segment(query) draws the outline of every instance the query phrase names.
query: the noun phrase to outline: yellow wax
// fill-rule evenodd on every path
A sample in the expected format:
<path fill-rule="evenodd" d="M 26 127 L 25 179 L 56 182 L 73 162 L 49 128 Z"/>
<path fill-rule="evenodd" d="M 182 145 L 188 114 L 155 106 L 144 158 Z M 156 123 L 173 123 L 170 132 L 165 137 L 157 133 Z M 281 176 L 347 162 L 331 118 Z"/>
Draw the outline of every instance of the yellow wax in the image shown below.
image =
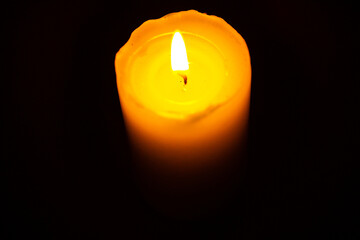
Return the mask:
<path fill-rule="evenodd" d="M 129 40 L 119 51 L 116 56 L 115 65 L 119 95 L 125 122 L 132 144 L 137 152 L 150 159 L 160 160 L 166 164 L 178 164 L 179 162 L 193 164 L 223 158 L 235 148 L 241 147 L 241 140 L 246 132 L 249 109 L 251 78 L 251 69 L 249 52 L 244 39 L 232 27 L 219 17 L 204 14 L 191 10 L 167 15 L 159 19 L 147 21 L 134 31 Z M 183 72 L 188 77 L 186 86 L 182 77 L 171 66 L 171 42 L 175 32 L 180 32 L 185 43 L 189 66 L 189 69 Z"/>
<path fill-rule="evenodd" d="M 198 114 L 208 108 L 220 103 L 221 99 L 216 97 L 223 86 L 227 72 L 224 63 L 224 59 L 216 47 L 204 39 L 191 33 L 181 32 L 186 45 L 189 64 L 189 69 L 185 73 L 188 79 L 188 83 L 184 85 L 183 79 L 177 72 L 172 70 L 171 63 L 171 42 L 174 32 L 171 32 L 163 35 L 157 36 L 144 44 L 135 52 L 129 61 L 130 77 L 130 83 L 129 90 L 133 92 L 135 98 L 140 104 L 164 117 L 181 119 L 190 118 L 194 114 Z"/>

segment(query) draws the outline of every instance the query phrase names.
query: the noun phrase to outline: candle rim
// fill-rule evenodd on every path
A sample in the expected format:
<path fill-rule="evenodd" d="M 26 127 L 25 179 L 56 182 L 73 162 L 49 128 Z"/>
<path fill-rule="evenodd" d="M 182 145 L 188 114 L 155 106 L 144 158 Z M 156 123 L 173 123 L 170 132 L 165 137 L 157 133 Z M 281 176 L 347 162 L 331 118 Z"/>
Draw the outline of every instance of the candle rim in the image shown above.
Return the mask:
<path fill-rule="evenodd" d="M 247 59 L 250 63 L 251 66 L 251 61 L 249 52 L 248 47 L 245 40 L 241 35 L 241 34 L 222 18 L 215 15 L 211 15 L 206 13 L 203 13 L 193 9 L 189 9 L 191 10 L 186 10 L 177 12 L 169 13 L 165 15 L 162 17 L 155 19 L 150 19 L 144 22 L 132 32 L 128 40 L 119 50 L 116 54 L 115 61 L 116 63 L 116 59 L 120 58 L 120 56 L 123 52 L 127 51 L 130 46 L 132 46 L 132 43 L 139 38 L 142 38 L 142 29 L 147 28 L 148 25 L 152 25 L 157 23 L 158 22 L 162 22 L 166 21 L 169 17 L 172 17 L 178 15 L 184 14 L 188 15 L 192 14 L 197 15 L 199 16 L 204 15 L 208 16 L 211 21 L 215 22 L 219 21 L 222 22 L 223 26 L 226 26 L 226 30 L 227 30 L 232 33 L 237 41 L 241 44 L 245 44 L 247 51 L 247 55 L 248 59 Z M 177 29 L 174 29 L 173 32 L 177 31 Z M 164 34 L 169 34 L 167 33 L 161 33 Z M 196 33 L 191 33 L 194 34 Z"/>
<path fill-rule="evenodd" d="M 153 33 L 153 37 L 149 38 L 143 37 L 143 29 L 153 28 L 154 26 L 159 25 L 158 26 L 174 17 L 179 18 L 193 17 L 195 16 L 199 18 L 199 23 L 202 18 L 207 17 L 205 22 L 209 21 L 222 28 L 218 31 L 223 31 L 231 34 L 232 40 L 236 40 L 239 45 L 244 45 L 246 46 L 241 48 L 242 54 L 245 58 L 241 60 L 250 66 L 246 76 L 251 79 L 251 67 L 249 51 L 245 41 L 241 35 L 229 24 L 223 19 L 217 16 L 204 13 L 194 10 L 183 11 L 170 13 L 158 19 L 151 19 L 146 21 L 133 31 L 128 41 L 120 49 L 116 55 L 115 62 L 115 69 L 116 67 L 116 63 L 121 61 L 121 57 L 136 52 L 138 46 L 134 51 L 134 42 L 141 41 L 138 39 L 146 39 L 144 40 L 140 40 L 146 42 L 158 37 L 159 35 L 168 34 L 172 34 L 180 28 L 175 28 L 171 31 L 158 34 Z M 245 89 L 250 88 L 251 82 L 246 80 L 242 85 L 240 84 L 232 95 L 228 96 L 225 101 L 220 102 L 216 104 L 211 105 L 203 111 L 179 117 L 179 116 L 173 118 L 181 119 L 198 119 L 206 113 L 207 114 L 212 112 L 229 102 L 241 91 L 241 87 Z M 117 80 L 119 93 L 125 89 L 119 86 L 122 85 L 121 77 L 124 73 L 120 71 L 117 71 Z M 209 39 L 199 34 L 192 32 L 187 32 L 191 34 L 200 36 L 208 41 L 219 50 L 219 47 Z M 136 104 L 143 107 L 131 94 L 132 93 L 126 92 Z M 180 30 L 182 33 L 187 31 Z M 224 54 L 221 50 L 220 54 Z M 124 67 L 119 69 L 124 70 Z M 153 110 L 149 109 L 147 110 L 151 111 Z"/>

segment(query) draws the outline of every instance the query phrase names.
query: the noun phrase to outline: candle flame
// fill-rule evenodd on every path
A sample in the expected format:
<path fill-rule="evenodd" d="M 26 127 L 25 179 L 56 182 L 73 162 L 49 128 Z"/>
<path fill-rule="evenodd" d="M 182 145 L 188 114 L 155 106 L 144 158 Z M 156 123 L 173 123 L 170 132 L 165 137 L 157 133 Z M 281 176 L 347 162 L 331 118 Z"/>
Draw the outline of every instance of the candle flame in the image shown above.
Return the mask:
<path fill-rule="evenodd" d="M 186 49 L 184 41 L 180 32 L 175 32 L 175 33 L 172 40 L 171 49 L 171 62 L 172 70 L 175 71 L 181 70 L 180 71 L 188 70 L 189 68 L 187 56 Z"/>

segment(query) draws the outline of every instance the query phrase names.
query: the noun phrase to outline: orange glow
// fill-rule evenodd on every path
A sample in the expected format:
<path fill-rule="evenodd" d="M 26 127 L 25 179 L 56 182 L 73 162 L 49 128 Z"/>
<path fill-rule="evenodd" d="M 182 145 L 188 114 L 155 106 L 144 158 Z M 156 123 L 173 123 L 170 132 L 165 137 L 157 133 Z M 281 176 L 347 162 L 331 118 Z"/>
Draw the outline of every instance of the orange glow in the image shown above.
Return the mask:
<path fill-rule="evenodd" d="M 159 19 L 151 20 L 144 23 L 132 33 L 131 38 L 117 53 L 115 63 L 119 95 L 125 122 L 132 144 L 137 153 L 146 155 L 153 159 L 163 159 L 167 164 L 188 162 L 193 164 L 210 159 L 222 159 L 223 154 L 233 149 L 238 149 L 240 144 L 238 139 L 246 133 L 251 84 L 251 69 L 250 58 L 247 46 L 240 34 L 222 19 L 216 16 L 204 14 L 191 10 L 171 14 Z"/>

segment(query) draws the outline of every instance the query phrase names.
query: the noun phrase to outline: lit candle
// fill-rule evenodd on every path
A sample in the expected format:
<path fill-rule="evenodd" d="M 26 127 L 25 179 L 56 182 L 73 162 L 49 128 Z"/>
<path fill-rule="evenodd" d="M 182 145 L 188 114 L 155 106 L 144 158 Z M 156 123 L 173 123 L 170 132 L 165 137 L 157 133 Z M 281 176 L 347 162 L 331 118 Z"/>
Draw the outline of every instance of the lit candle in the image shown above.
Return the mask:
<path fill-rule="evenodd" d="M 241 148 L 241 140 L 246 133 L 249 108 L 251 77 L 250 57 L 246 43 L 239 33 L 221 18 L 191 10 L 167 15 L 159 19 L 147 21 L 134 31 L 128 41 L 119 51 L 116 56 L 115 62 L 118 90 L 125 123 L 135 152 L 148 159 L 159 160 L 164 164 L 188 164 L 192 165 L 224 158 L 236 148 Z"/>

